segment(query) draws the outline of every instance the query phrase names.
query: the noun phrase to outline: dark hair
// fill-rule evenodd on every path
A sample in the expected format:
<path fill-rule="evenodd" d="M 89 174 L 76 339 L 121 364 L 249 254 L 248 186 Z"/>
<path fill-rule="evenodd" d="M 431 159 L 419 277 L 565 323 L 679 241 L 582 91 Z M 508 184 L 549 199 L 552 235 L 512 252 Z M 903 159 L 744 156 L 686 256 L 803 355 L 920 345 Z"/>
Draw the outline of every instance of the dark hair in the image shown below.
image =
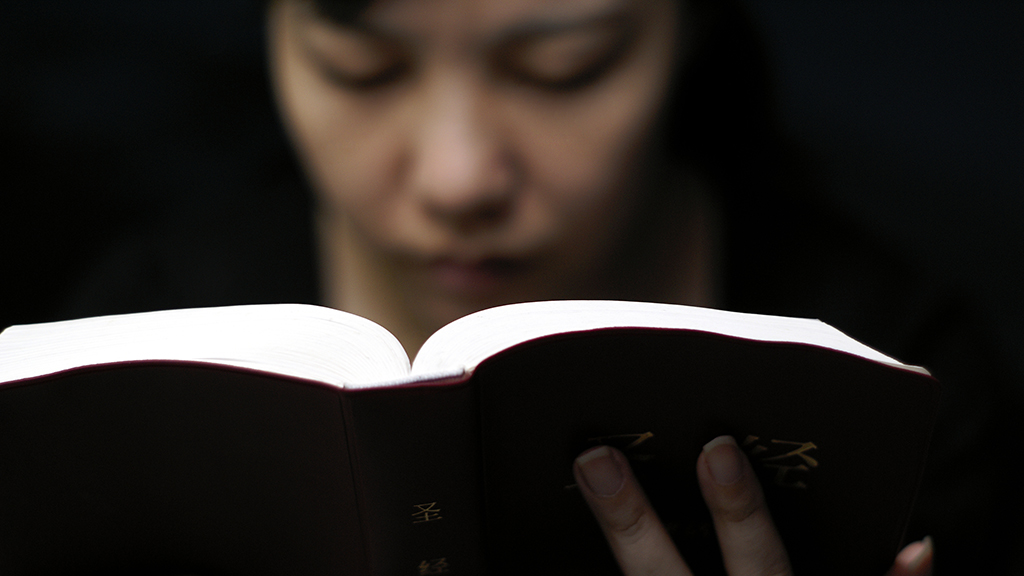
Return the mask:
<path fill-rule="evenodd" d="M 343 23 L 351 23 L 358 19 L 361 14 L 372 4 L 374 0 L 307 0 L 316 11 L 322 16 L 333 22 Z"/>
<path fill-rule="evenodd" d="M 778 157 L 781 140 L 775 120 L 775 104 L 765 52 L 748 16 L 737 2 L 711 0 L 694 3 L 693 14 L 701 26 L 700 37 L 691 56 L 681 63 L 676 75 L 674 89 L 666 111 L 667 145 L 677 159 L 690 163 L 717 184 L 731 201 L 736 201 L 764 184 L 764 180 L 782 165 Z"/>

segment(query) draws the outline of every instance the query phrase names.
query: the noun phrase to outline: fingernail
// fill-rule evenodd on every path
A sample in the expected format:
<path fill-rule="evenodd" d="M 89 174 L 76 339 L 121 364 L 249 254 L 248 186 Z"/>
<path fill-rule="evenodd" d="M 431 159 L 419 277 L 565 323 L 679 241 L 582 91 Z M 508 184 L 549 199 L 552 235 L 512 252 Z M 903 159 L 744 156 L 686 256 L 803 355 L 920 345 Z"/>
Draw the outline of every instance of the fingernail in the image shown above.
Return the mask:
<path fill-rule="evenodd" d="M 927 536 L 921 540 L 921 544 L 922 544 L 908 564 L 908 570 L 915 571 L 920 568 L 923 563 L 928 560 L 933 553 L 933 545 L 931 537 Z"/>
<path fill-rule="evenodd" d="M 601 496 L 611 496 L 617 493 L 623 484 L 624 475 L 610 449 L 604 445 L 581 454 L 575 461 L 588 488 L 594 493 Z"/>
<path fill-rule="evenodd" d="M 725 486 L 731 485 L 740 480 L 743 474 L 743 466 L 742 457 L 734 439 L 728 435 L 718 437 L 706 444 L 703 448 L 706 463 L 713 479 L 718 485 Z"/>

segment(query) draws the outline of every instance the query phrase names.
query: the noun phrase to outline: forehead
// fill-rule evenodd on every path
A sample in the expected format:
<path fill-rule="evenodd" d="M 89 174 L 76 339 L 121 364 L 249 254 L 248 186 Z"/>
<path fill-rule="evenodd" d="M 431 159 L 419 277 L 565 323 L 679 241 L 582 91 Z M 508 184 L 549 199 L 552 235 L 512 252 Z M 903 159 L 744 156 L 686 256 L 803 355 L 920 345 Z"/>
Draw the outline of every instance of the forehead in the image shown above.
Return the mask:
<path fill-rule="evenodd" d="M 650 0 L 378 0 L 372 3 L 360 19 L 364 25 L 404 37 L 412 41 L 441 38 L 480 41 L 520 29 L 565 24 L 609 16 L 650 3 Z"/>

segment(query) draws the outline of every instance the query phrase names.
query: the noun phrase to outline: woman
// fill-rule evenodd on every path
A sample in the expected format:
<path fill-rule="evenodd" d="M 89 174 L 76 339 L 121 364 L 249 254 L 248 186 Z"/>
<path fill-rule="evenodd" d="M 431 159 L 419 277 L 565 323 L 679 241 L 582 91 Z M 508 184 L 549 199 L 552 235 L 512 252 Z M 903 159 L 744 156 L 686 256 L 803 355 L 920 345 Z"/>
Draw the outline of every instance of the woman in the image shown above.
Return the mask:
<path fill-rule="evenodd" d="M 941 293 L 907 279 L 906 271 L 793 186 L 781 184 L 787 172 L 768 114 L 768 99 L 755 44 L 736 8 L 728 2 L 655 0 L 386 0 L 367 2 L 279 0 L 268 5 L 269 57 L 280 110 L 316 199 L 312 225 L 305 205 L 246 203 L 198 220 L 192 213 L 172 230 L 119 256 L 112 270 L 99 275 L 67 315 L 84 315 L 143 309 L 289 300 L 319 302 L 368 317 L 389 328 L 411 353 L 440 325 L 477 309 L 514 301 L 560 298 L 613 298 L 675 302 L 824 319 L 906 361 L 928 365 L 944 381 L 968 374 L 983 385 L 949 387 L 946 425 L 936 434 L 933 468 L 921 493 L 919 538 L 932 530 L 951 567 L 976 566 L 976 551 L 993 543 L 989 520 L 1009 489 L 1002 486 L 1000 429 L 998 378 L 975 370 L 988 364 L 982 352 L 970 352 L 962 371 L 945 351 L 971 336 Z M 730 573 L 789 573 L 786 557 L 743 453 L 725 438 L 710 441 L 696 466 Z M 599 448 L 579 456 L 574 471 L 625 573 L 687 573 L 619 453 Z M 924 574 L 931 568 L 931 540 L 921 540 L 902 551 L 892 574 Z M 970 434 L 949 423 L 964 411 L 972 414 Z"/>
<path fill-rule="evenodd" d="M 719 132 L 731 129 L 669 116 L 680 94 L 696 99 L 694 65 L 706 57 L 708 34 L 730 14 L 719 3 L 599 0 L 564 2 L 485 0 L 430 2 L 410 0 L 354 6 L 349 3 L 281 1 L 269 8 L 271 71 L 283 116 L 318 199 L 317 225 L 323 298 L 329 305 L 368 317 L 392 330 L 412 354 L 439 326 L 478 309 L 516 301 L 567 298 L 611 298 L 675 302 L 708 306 L 722 304 L 721 187 L 739 187 L 745 182 L 721 178 L 707 154 L 693 154 L 695 144 L 723 147 Z M 731 573 L 789 573 L 788 561 L 747 460 L 730 437 L 709 442 L 696 468 Z M 581 455 L 574 470 L 625 574 L 681 574 L 688 570 L 630 474 L 622 454 L 602 447 Z M 910 545 L 899 557 L 892 573 L 923 574 L 930 568 L 931 546 L 928 540 Z M 732 119 L 747 135 L 762 138 L 754 117 Z M 748 141 L 729 151 L 737 162 L 752 168 Z"/>

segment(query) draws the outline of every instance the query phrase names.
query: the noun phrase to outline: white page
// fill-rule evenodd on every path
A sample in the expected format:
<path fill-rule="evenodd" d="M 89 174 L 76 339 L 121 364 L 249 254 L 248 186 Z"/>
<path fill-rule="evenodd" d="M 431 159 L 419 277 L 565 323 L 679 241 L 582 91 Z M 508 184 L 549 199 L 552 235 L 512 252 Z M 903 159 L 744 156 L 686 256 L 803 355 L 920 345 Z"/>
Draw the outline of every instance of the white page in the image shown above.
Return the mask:
<path fill-rule="evenodd" d="M 852 339 L 833 327 L 817 320 L 750 314 L 679 305 L 614 301 L 548 301 L 507 305 L 482 311 L 457 320 L 439 330 L 426 341 L 411 368 L 413 376 L 457 370 L 470 371 L 486 358 L 516 344 L 551 334 L 584 331 L 612 327 L 655 328 L 675 328 L 709 332 L 758 341 L 804 343 L 846 352 L 874 361 L 926 374 L 926 369 L 906 365 Z"/>
<path fill-rule="evenodd" d="M 80 366 L 143 360 L 168 360 L 207 362 L 273 372 L 337 385 L 393 380 L 408 374 L 409 361 L 397 339 L 379 325 L 358 316 L 323 307 L 297 304 L 249 305 L 152 312 L 90 318 L 43 324 L 16 326 L 6 329 L 0 337 L 0 381 L 10 381 L 57 372 Z"/>

